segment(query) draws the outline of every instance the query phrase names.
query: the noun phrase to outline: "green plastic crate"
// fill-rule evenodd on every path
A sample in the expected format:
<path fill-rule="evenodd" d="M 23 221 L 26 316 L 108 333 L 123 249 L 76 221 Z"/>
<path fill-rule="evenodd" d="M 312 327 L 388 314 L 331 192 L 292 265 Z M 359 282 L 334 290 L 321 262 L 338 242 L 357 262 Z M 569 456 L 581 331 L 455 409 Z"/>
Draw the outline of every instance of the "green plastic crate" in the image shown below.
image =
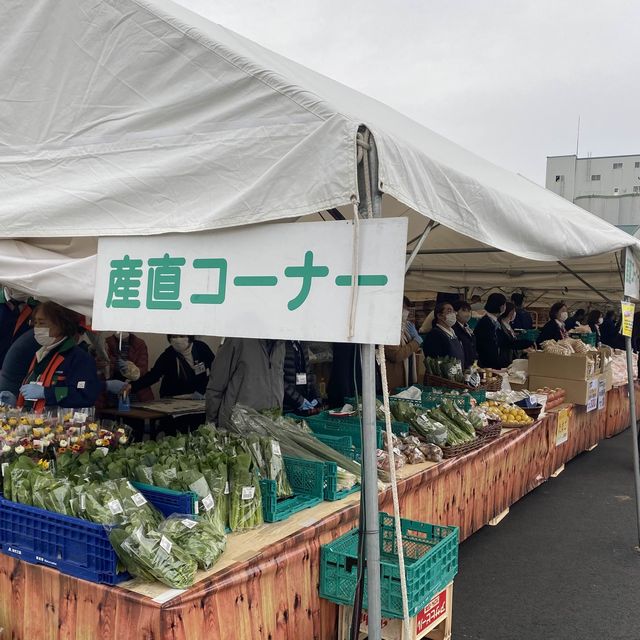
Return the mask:
<path fill-rule="evenodd" d="M 307 423 L 314 433 L 333 436 L 350 436 L 356 449 L 361 450 L 362 442 L 360 428 L 360 416 L 340 417 L 336 417 L 330 416 L 328 411 L 324 411 L 314 416 L 307 417 Z M 376 444 L 378 448 L 382 448 L 382 432 L 385 428 L 385 422 L 382 420 L 377 420 L 376 425 Z M 408 430 L 408 426 L 404 423 L 392 421 L 391 425 L 393 433 L 397 435 L 405 434 Z"/>
<path fill-rule="evenodd" d="M 265 479 L 260 481 L 264 521 L 268 522 L 276 522 L 284 520 L 295 513 L 313 506 L 323 501 L 324 497 L 324 468 L 322 463 L 284 456 L 283 458 L 289 482 L 294 492 L 294 496 L 277 499 L 277 486 L 275 480 Z"/>
<path fill-rule="evenodd" d="M 591 332 L 589 333 L 570 333 L 570 337 L 580 339 L 584 343 L 591 346 L 596 346 L 596 332 Z"/>
<path fill-rule="evenodd" d="M 405 568 L 410 616 L 416 615 L 430 600 L 453 580 L 458 571 L 458 527 L 435 525 L 402 519 L 402 535 L 404 548 Z M 358 570 L 357 564 L 358 530 L 354 530 L 321 547 L 320 592 L 321 597 L 339 604 L 351 605 L 353 602 Z M 403 618 L 402 601 L 393 516 L 380 512 L 381 592 L 382 613 L 384 617 Z M 363 606 L 367 608 L 366 574 Z"/>
<path fill-rule="evenodd" d="M 338 490 L 337 487 L 337 473 L 338 467 L 336 463 L 328 461 L 324 463 L 325 469 L 325 476 L 324 499 L 328 501 L 337 501 L 360 490 L 360 484 L 358 483 L 350 489 Z"/>
<path fill-rule="evenodd" d="M 331 447 L 346 457 L 352 459 L 356 460 L 356 451 L 351 436 L 334 436 L 317 433 L 313 435 L 321 442 Z"/>

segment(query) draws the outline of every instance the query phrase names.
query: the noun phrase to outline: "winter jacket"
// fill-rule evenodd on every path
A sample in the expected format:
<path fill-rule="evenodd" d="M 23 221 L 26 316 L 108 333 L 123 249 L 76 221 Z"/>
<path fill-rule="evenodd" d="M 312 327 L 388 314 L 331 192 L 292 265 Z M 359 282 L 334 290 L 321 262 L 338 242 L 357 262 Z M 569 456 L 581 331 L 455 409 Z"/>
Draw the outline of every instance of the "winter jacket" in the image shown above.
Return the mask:
<path fill-rule="evenodd" d="M 132 333 L 130 333 L 127 340 L 122 340 L 123 352 L 120 352 L 120 342 L 119 337 L 112 335 L 108 337 L 105 341 L 110 363 L 111 378 L 118 380 L 126 380 L 119 371 L 118 360 L 120 359 L 133 362 L 139 369 L 141 378 L 148 372 L 148 350 L 145 341 Z M 135 393 L 135 401 L 146 402 L 153 400 L 154 396 L 152 390 L 148 387 L 138 389 Z"/>
<path fill-rule="evenodd" d="M 454 330 L 454 336 L 452 337 L 436 324 L 429 333 L 426 334 L 422 347 L 426 357 L 436 358 L 451 357 L 458 359 L 462 364 L 464 361 L 464 353 L 463 346 Z"/>
<path fill-rule="evenodd" d="M 476 341 L 474 333 L 469 329 L 458 322 L 457 321 L 453 328 L 453 329 L 461 344 L 463 349 L 464 359 L 462 365 L 464 370 L 469 369 L 477 359 Z"/>
<path fill-rule="evenodd" d="M 415 339 L 408 342 L 397 346 L 385 346 L 385 363 L 389 393 L 394 394 L 398 388 L 408 386 L 417 382 L 417 371 L 410 371 L 411 364 L 410 357 L 413 361 L 413 355 L 420 352 L 421 346 Z"/>
<path fill-rule="evenodd" d="M 37 362 L 35 355 L 23 383 L 38 382 L 44 386 L 45 395 L 44 400 L 35 402 L 27 401 L 20 395 L 18 399 L 18 406 L 23 406 L 27 409 L 41 412 L 44 406 L 56 406 L 74 408 L 93 407 L 104 385 L 98 378 L 95 362 L 89 354 L 78 346 L 73 338 L 66 338 L 62 343 L 47 354 L 41 362 Z"/>
<path fill-rule="evenodd" d="M 207 420 L 222 428 L 227 428 L 233 407 L 238 403 L 258 410 L 278 408 L 282 409 L 284 393 L 284 370 L 285 342 L 259 339 L 229 338 L 223 342 L 214 363 L 206 392 L 206 410 Z"/>
<path fill-rule="evenodd" d="M 529 330 L 533 328 L 533 322 L 531 314 L 523 308 L 517 308 L 515 312 L 516 316 L 511 326 L 515 329 Z"/>
<path fill-rule="evenodd" d="M 501 353 L 501 346 L 499 340 L 498 333 L 500 329 L 497 322 L 487 315 L 486 315 L 479 320 L 474 332 L 478 357 L 478 364 L 482 367 L 500 369 L 507 365 L 506 359 Z"/>
<path fill-rule="evenodd" d="M 0 391 L 9 391 L 17 398 L 20 387 L 29 370 L 30 365 L 36 352 L 41 346 L 35 341 L 33 329 L 30 328 L 27 332 L 21 335 L 14 341 L 6 355 L 0 371 Z"/>
<path fill-rule="evenodd" d="M 553 340 L 558 341 L 563 339 L 563 334 L 560 327 L 558 323 L 555 319 L 550 319 L 543 327 L 536 341 L 539 346 L 544 342 L 548 340 Z"/>
<path fill-rule="evenodd" d="M 131 384 L 132 391 L 136 394 L 142 389 L 149 387 L 162 379 L 160 387 L 160 397 L 168 397 L 195 393 L 204 394 L 206 389 L 214 357 L 213 353 L 206 343 L 195 339 L 192 344 L 193 368 L 187 361 L 183 355 L 170 346 L 159 356 L 154 365 L 147 373 Z"/>
<path fill-rule="evenodd" d="M 283 412 L 292 412 L 298 410 L 305 399 L 311 401 L 315 399 L 320 400 L 320 396 L 315 385 L 315 378 L 308 364 L 306 347 L 298 341 L 286 341 L 285 346 L 284 371 L 284 389 Z M 306 382 L 303 384 L 297 384 L 297 376 L 303 373 L 306 377 Z"/>
<path fill-rule="evenodd" d="M 500 352 L 500 361 L 503 367 L 508 367 L 513 361 L 517 353 L 522 350 L 532 346 L 533 342 L 529 340 L 520 339 L 514 334 L 504 327 L 501 322 L 501 324 L 498 330 L 498 340 Z"/>

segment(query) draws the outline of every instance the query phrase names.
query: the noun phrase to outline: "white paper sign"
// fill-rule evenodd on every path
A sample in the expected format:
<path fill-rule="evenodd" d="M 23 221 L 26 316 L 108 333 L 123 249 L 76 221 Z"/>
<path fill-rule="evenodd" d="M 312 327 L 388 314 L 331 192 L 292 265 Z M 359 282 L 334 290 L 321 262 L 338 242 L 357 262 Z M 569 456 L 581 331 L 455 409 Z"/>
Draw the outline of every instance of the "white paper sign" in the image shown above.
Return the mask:
<path fill-rule="evenodd" d="M 353 293 L 352 283 L 355 229 L 353 221 L 272 224 L 194 234 L 174 234 L 139 237 L 107 237 L 99 239 L 95 294 L 92 325 L 94 329 L 197 335 L 371 343 L 398 345 L 400 338 L 407 232 L 407 218 L 362 220 L 358 226 L 356 308 L 353 337 L 349 338 L 349 324 Z"/>
<path fill-rule="evenodd" d="M 640 267 L 633 252 L 629 247 L 624 250 L 624 295 L 636 300 L 640 299 Z"/>

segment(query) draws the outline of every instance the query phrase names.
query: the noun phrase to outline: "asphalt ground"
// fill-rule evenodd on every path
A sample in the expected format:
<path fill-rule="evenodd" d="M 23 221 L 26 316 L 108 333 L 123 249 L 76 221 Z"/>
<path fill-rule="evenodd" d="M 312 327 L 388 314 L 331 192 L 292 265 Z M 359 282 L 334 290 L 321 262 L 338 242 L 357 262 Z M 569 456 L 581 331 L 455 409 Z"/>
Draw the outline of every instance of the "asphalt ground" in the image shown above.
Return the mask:
<path fill-rule="evenodd" d="M 557 478 L 551 478 L 511 507 L 508 516 L 495 527 L 486 526 L 460 545 L 459 572 L 454 583 L 453 640 L 640 640 L 640 558 L 636 520 L 631 433 L 627 431 L 601 443 L 597 448 L 576 457 Z"/>

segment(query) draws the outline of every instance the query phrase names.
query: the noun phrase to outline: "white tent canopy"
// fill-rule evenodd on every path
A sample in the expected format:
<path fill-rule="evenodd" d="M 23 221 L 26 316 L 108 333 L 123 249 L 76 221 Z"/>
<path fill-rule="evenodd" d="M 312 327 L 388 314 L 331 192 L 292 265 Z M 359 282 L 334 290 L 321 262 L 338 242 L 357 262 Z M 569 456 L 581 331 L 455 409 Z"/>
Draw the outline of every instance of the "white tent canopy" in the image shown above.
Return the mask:
<path fill-rule="evenodd" d="M 357 191 L 356 134 L 362 124 L 373 133 L 379 156 L 379 187 L 386 195 L 385 215 L 410 215 L 412 227 L 423 228 L 429 217 L 447 228 L 446 244 L 480 243 L 529 260 L 566 260 L 614 252 L 626 246 L 640 247 L 632 237 L 529 181 L 485 161 L 378 102 L 272 52 L 167 0 L 36 0 L 27 3 L 10 0 L 0 8 L 0 100 L 0 182 L 3 196 L 0 200 L 0 281 L 86 312 L 91 307 L 95 239 L 100 236 L 197 231 L 292 218 L 348 204 Z M 67 237 L 85 237 L 86 241 L 69 243 Z M 429 266 L 420 256 L 414 268 Z M 461 256 L 440 257 L 459 264 Z"/>

